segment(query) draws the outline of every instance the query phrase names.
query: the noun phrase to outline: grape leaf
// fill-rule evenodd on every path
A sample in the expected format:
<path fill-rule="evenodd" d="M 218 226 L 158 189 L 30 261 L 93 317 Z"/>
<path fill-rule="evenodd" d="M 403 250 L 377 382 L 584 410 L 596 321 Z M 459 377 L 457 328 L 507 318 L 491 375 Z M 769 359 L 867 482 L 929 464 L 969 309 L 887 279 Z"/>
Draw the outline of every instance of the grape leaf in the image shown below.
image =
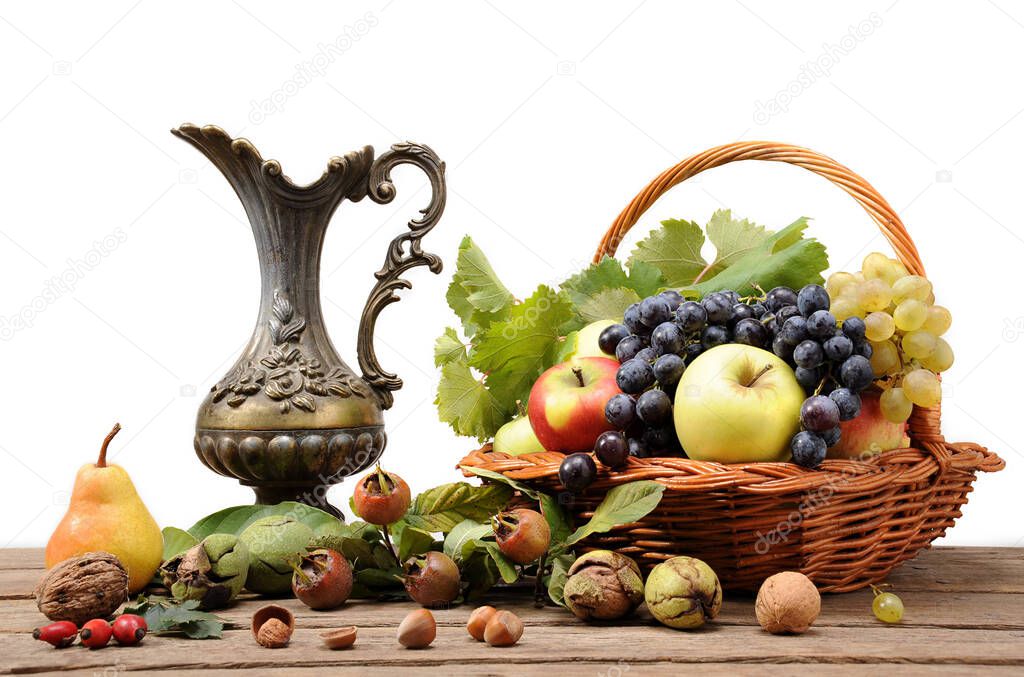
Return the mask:
<path fill-rule="evenodd" d="M 690 285 L 708 264 L 700 253 L 705 240 L 703 232 L 699 225 L 691 221 L 671 219 L 662 222 L 662 228 L 652 231 L 645 239 L 638 242 L 627 263 L 632 270 L 639 263 L 649 264 L 659 270 L 663 276 L 668 287 L 684 287 Z"/>
<path fill-rule="evenodd" d="M 513 296 L 500 280 L 482 251 L 467 234 L 460 244 L 455 273 L 446 295 L 449 305 L 461 319 L 467 336 L 472 336 L 495 320 L 502 319 L 507 313 L 514 300 Z"/>
<path fill-rule="evenodd" d="M 625 310 L 629 305 L 639 302 L 641 298 L 636 291 L 626 288 L 603 289 L 580 304 L 578 311 L 581 317 L 587 322 L 605 319 L 621 320 Z"/>
<path fill-rule="evenodd" d="M 504 412 L 515 411 L 515 401 L 527 401 L 531 387 L 538 376 L 555 362 L 561 342 L 561 329 L 572 317 L 571 303 L 565 295 L 545 285 L 540 285 L 530 298 L 513 306 L 507 319 L 493 323 L 473 340 L 475 344 L 470 355 L 470 365 L 487 375 L 486 382 L 487 388 Z"/>
<path fill-rule="evenodd" d="M 513 492 L 508 486 L 494 484 L 475 486 L 465 482 L 459 482 L 439 486 L 421 493 L 416 497 L 403 519 L 407 525 L 430 532 L 450 532 L 456 525 L 465 520 L 485 521 L 507 503 Z"/>
<path fill-rule="evenodd" d="M 771 233 L 762 226 L 745 219 L 734 218 L 729 209 L 721 209 L 714 212 L 706 227 L 707 238 L 715 245 L 716 253 L 714 261 L 708 265 L 700 279 L 709 279 L 734 263 L 749 251 L 759 247 Z"/>
<path fill-rule="evenodd" d="M 664 286 L 664 278 L 658 269 L 641 261 L 637 261 L 628 274 L 619 261 L 605 255 L 598 264 L 592 264 L 587 268 L 569 278 L 560 287 L 568 293 L 575 306 L 581 306 L 602 290 L 617 288 L 632 289 L 640 298 L 652 295 Z"/>
<path fill-rule="evenodd" d="M 577 529 L 566 541 L 567 545 L 572 545 L 592 534 L 606 532 L 617 526 L 634 522 L 651 512 L 659 503 L 665 488 L 662 484 L 648 480 L 640 480 L 617 486 L 610 490 L 596 509 L 590 521 Z"/>
<path fill-rule="evenodd" d="M 435 366 L 439 367 L 455 360 L 466 358 L 466 348 L 454 328 L 447 327 L 442 335 L 435 340 L 434 351 L 434 360 Z"/>
<path fill-rule="evenodd" d="M 474 376 L 464 359 L 458 359 L 443 365 L 435 402 L 440 420 L 449 424 L 457 434 L 476 438 L 481 441 L 490 438 L 508 419 L 512 410 L 500 404 L 482 382 Z"/>
<path fill-rule="evenodd" d="M 801 218 L 780 231 L 771 234 L 755 248 L 748 251 L 737 259 L 734 263 L 713 277 L 693 286 L 703 294 L 720 289 L 733 289 L 742 295 L 752 292 L 755 284 L 766 290 L 776 286 L 783 285 L 796 289 L 811 283 L 821 283 L 823 279 L 821 274 L 829 265 L 825 246 L 813 238 L 804 238 L 802 235 L 808 224 L 807 218 Z"/>

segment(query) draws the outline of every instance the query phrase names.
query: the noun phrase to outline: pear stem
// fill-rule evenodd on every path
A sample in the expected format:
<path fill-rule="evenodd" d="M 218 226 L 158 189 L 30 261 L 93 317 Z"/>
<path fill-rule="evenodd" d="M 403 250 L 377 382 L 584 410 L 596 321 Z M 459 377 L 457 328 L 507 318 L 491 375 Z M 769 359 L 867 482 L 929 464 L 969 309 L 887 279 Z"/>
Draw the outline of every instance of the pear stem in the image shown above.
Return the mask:
<path fill-rule="evenodd" d="M 586 383 L 585 384 L 583 373 L 581 368 L 577 367 L 573 367 L 572 371 L 576 378 L 580 387 L 585 387 Z"/>
<path fill-rule="evenodd" d="M 106 467 L 106 455 L 109 444 L 121 429 L 120 423 L 116 423 L 103 441 L 97 462 L 95 467 L 102 468 Z"/>
<path fill-rule="evenodd" d="M 756 383 L 759 378 L 772 369 L 772 364 L 765 364 L 762 368 L 749 382 L 744 385 L 747 387 L 752 387 Z"/>

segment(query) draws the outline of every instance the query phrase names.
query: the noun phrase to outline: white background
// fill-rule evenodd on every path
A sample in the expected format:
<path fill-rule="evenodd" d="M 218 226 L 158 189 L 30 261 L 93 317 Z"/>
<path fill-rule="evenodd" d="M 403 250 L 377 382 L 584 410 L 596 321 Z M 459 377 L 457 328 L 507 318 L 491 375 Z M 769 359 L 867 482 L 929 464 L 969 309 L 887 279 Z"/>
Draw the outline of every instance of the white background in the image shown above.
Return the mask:
<path fill-rule="evenodd" d="M 917 1 L 821 2 L 488 2 L 252 3 L 142 0 L 104 3 L 5 3 L 0 10 L 0 260 L 1 318 L 29 314 L 32 326 L 4 333 L 0 379 L 1 545 L 43 545 L 64 511 L 77 467 L 94 459 L 100 441 L 116 419 L 125 427 L 111 455 L 127 468 L 159 524 L 185 527 L 215 509 L 251 501 L 252 492 L 203 468 L 192 451 L 194 417 L 203 393 L 230 367 L 253 327 L 259 286 L 255 248 L 240 206 L 228 185 L 199 153 L 167 133 L 180 122 L 213 123 L 252 141 L 297 181 L 319 177 L 328 157 L 369 143 L 380 149 L 406 138 L 430 144 L 448 163 L 449 209 L 424 246 L 447 260 L 441 277 L 419 268 L 409 275 L 416 287 L 380 318 L 378 351 L 383 364 L 406 380 L 387 419 L 390 441 L 384 460 L 417 490 L 459 478 L 454 465 L 475 443 L 457 438 L 435 416 L 432 339 L 456 320 L 443 303 L 459 239 L 470 232 L 518 297 L 540 282 L 558 283 L 589 259 L 605 226 L 650 178 L 685 155 L 737 139 L 770 139 L 804 145 L 834 157 L 867 177 L 900 210 L 920 248 L 939 298 L 956 316 L 950 335 L 958 360 L 946 380 L 944 430 L 950 438 L 977 441 L 999 451 L 1010 466 L 1000 474 L 980 477 L 963 518 L 945 543 L 1021 545 L 1021 407 L 1024 316 L 1020 292 L 1023 95 L 1018 78 L 1024 50 L 1024 6 L 1005 0 L 971 3 Z M 718 170 L 680 187 L 654 207 L 636 229 L 644 233 L 662 217 L 705 219 L 722 205 L 776 229 L 803 214 L 814 217 L 811 233 L 827 243 L 834 269 L 858 268 L 861 256 L 886 245 L 853 201 L 821 179 L 781 165 L 750 163 Z M 355 321 L 389 241 L 427 200 L 424 182 L 414 169 L 401 169 L 393 205 L 343 205 L 328 234 L 322 269 L 326 322 L 341 354 L 354 365 Z M 124 240 L 88 269 L 74 264 L 110 235 Z M 74 285 L 44 300 L 51 279 L 72 277 Z M 330 495 L 344 506 L 351 489 L 341 484 Z M 297 85 L 312 59 L 324 68 Z"/>

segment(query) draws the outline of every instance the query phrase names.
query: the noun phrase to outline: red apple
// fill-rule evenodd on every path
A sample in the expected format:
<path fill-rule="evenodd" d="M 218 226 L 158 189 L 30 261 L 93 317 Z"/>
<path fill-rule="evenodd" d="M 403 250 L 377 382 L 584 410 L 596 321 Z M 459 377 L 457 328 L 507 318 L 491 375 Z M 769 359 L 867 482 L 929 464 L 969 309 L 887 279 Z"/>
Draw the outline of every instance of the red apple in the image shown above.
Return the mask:
<path fill-rule="evenodd" d="M 615 378 L 619 365 L 618 361 L 603 357 L 580 357 L 552 367 L 543 373 L 534 384 L 529 397 L 528 412 L 531 426 L 542 446 L 547 450 L 569 452 L 592 450 L 597 438 L 601 433 L 612 429 L 604 414 L 605 405 L 612 396 L 621 392 Z"/>
<path fill-rule="evenodd" d="M 909 446 L 909 440 L 905 434 L 906 423 L 892 423 L 882 415 L 879 403 L 880 394 L 873 391 L 861 392 L 861 413 L 854 419 L 840 423 L 841 435 L 840 441 L 828 450 L 828 458 L 865 459 L 871 455 L 890 450 Z"/>

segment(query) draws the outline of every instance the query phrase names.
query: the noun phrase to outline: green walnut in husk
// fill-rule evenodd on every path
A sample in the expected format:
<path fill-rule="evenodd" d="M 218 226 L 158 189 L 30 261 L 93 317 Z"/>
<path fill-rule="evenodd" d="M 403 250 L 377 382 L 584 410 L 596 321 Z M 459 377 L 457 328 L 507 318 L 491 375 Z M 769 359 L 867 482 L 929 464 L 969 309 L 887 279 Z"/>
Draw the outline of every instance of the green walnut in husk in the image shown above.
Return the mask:
<path fill-rule="evenodd" d="M 717 575 L 705 562 L 694 558 L 681 556 L 675 557 L 655 566 L 648 577 L 645 589 L 645 597 L 648 609 L 659 622 L 676 629 L 696 629 L 718 614 L 722 601 L 722 589 Z"/>
<path fill-rule="evenodd" d="M 247 546 L 250 554 L 249 565 L 246 588 L 257 593 L 272 595 L 290 593 L 293 570 L 292 565 L 302 558 L 313 536 L 312 530 L 306 525 L 289 516 L 268 516 L 255 521 L 241 533 L 238 539 Z"/>
<path fill-rule="evenodd" d="M 226 606 L 241 590 L 246 582 L 249 565 L 249 548 L 233 534 L 212 534 L 188 550 L 166 561 L 160 569 L 164 584 L 170 591 L 173 597 L 179 600 L 197 600 L 203 609 L 217 609 Z"/>
<path fill-rule="evenodd" d="M 563 595 L 566 605 L 579 618 L 585 620 L 611 620 L 621 618 L 633 612 L 644 599 L 644 586 L 639 567 L 631 558 L 612 551 L 600 550 L 588 553 L 576 559 L 569 569 Z"/>

